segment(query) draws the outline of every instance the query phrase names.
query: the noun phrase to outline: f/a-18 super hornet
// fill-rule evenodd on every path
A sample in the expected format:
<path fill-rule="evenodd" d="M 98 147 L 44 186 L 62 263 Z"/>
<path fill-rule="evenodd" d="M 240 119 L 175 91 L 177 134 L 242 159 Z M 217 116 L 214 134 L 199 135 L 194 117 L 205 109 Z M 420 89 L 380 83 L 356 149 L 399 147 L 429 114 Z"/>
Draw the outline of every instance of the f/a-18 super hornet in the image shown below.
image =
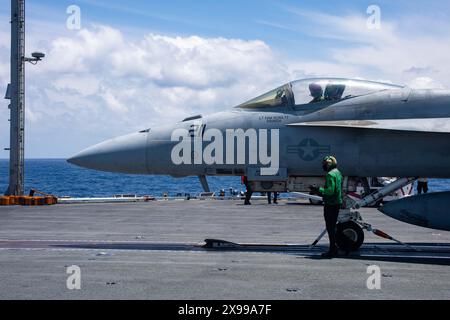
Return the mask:
<path fill-rule="evenodd" d="M 357 249 L 361 244 L 361 228 L 371 228 L 363 222 L 356 210 L 360 207 L 377 201 L 384 196 L 415 181 L 418 177 L 437 178 L 450 178 L 450 91 L 440 90 L 414 90 L 408 87 L 369 81 L 331 78 L 315 78 L 290 82 L 229 110 L 206 116 L 198 115 L 187 118 L 175 124 L 152 128 L 104 142 L 89 148 L 72 157 L 69 162 L 86 168 L 119 173 L 168 175 L 178 177 L 199 176 L 203 186 L 208 190 L 206 176 L 246 176 L 255 191 L 306 192 L 311 184 L 321 183 L 323 175 L 321 164 L 322 156 L 333 155 L 339 160 L 339 167 L 344 176 L 344 190 L 351 193 L 367 177 L 399 177 L 394 182 L 358 201 L 345 201 L 348 216 L 345 233 L 353 242 L 350 248 Z M 414 196 L 391 202 L 379 210 L 391 217 L 414 225 L 443 230 L 450 230 L 450 215 L 447 208 L 450 201 L 450 191 Z"/>

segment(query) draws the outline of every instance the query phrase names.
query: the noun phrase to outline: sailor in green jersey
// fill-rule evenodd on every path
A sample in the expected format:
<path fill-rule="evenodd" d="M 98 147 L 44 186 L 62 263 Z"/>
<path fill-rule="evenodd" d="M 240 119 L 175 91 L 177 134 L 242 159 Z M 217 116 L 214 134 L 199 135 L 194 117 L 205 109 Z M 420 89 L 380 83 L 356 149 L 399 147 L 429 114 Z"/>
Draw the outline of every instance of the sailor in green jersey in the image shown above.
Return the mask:
<path fill-rule="evenodd" d="M 336 226 L 340 208 L 342 204 L 342 176 L 340 172 L 337 168 L 337 161 L 335 157 L 332 156 L 328 156 L 324 158 L 322 163 L 324 171 L 327 172 L 325 186 L 321 188 L 310 186 L 310 188 L 313 194 L 317 194 L 323 197 L 324 205 L 324 215 L 330 246 L 327 253 L 322 254 L 322 257 L 331 258 L 337 255 L 336 236 Z"/>

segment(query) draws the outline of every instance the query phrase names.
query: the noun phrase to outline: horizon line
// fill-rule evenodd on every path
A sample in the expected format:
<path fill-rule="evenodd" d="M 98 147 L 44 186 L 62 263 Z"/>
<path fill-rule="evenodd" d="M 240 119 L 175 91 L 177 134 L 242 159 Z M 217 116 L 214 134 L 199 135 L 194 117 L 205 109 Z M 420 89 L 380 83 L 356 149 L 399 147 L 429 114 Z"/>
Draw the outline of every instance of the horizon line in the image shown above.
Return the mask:
<path fill-rule="evenodd" d="M 25 158 L 25 162 L 27 160 L 65 160 L 69 158 Z M 0 160 L 6 160 L 10 161 L 9 160 L 8 158 L 0 158 Z"/>

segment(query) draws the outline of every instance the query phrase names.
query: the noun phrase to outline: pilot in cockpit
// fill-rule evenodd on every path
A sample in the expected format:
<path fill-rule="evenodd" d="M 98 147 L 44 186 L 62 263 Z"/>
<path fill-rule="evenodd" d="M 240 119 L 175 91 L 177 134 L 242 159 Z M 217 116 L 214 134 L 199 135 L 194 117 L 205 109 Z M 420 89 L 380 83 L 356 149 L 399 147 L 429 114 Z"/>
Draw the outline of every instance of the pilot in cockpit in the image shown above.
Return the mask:
<path fill-rule="evenodd" d="M 328 84 L 326 87 L 324 95 L 324 99 L 328 101 L 340 100 L 341 99 L 346 87 L 344 86 L 346 85 L 338 84 Z"/>
<path fill-rule="evenodd" d="M 287 105 L 288 101 L 287 99 L 286 92 L 284 89 L 281 89 L 277 91 L 275 99 L 280 100 L 282 105 Z"/>
<path fill-rule="evenodd" d="M 323 101 L 324 100 L 323 95 L 323 90 L 321 86 L 319 84 L 315 83 L 311 83 L 309 86 L 310 94 L 313 99 L 310 103 L 314 103 Z"/>

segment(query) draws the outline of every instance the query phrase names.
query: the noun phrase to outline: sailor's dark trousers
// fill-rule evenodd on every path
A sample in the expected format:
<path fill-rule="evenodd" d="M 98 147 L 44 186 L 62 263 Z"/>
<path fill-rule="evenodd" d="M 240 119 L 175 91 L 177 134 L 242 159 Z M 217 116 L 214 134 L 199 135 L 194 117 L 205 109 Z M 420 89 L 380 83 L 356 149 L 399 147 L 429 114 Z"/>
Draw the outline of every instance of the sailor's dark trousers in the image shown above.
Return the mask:
<path fill-rule="evenodd" d="M 340 205 L 325 205 L 324 208 L 324 216 L 325 222 L 330 244 L 329 251 L 331 252 L 336 250 L 337 249 L 336 244 L 336 226 L 340 208 Z"/>

